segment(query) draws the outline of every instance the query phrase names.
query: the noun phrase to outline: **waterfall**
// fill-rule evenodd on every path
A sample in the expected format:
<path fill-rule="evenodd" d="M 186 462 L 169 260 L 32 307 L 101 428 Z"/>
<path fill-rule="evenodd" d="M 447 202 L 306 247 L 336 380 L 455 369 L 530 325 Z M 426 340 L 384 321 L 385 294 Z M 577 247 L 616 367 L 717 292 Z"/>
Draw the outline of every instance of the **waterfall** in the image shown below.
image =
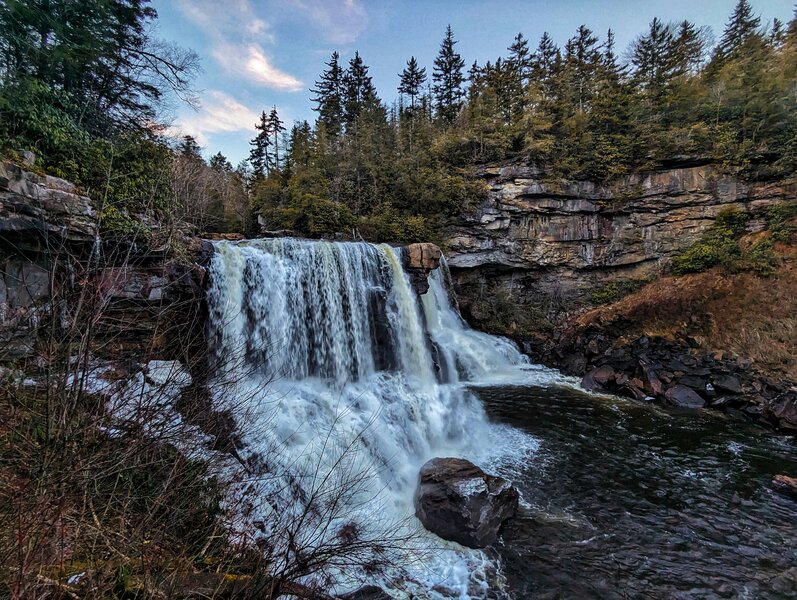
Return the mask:
<path fill-rule="evenodd" d="M 471 330 L 451 305 L 441 268 L 430 274 L 430 290 L 419 298 L 402 268 L 401 251 L 384 245 L 275 239 L 217 243 L 210 271 L 210 341 L 217 379 L 227 383 L 217 401 L 228 404 L 243 428 L 248 451 L 258 453 L 270 476 L 263 486 L 262 521 L 285 523 L 279 519 L 317 492 L 318 472 L 331 473 L 337 490 L 348 484 L 353 489 L 334 503 L 336 511 L 312 545 L 351 521 L 378 540 L 380 527 L 409 527 L 439 551 L 419 562 L 405 556 L 399 577 L 419 584 L 420 593 L 440 584 L 461 598 L 476 597 L 486 585 L 483 565 L 489 563 L 481 552 L 465 550 L 419 531 L 413 516 L 412 497 L 419 467 L 433 456 L 463 456 L 487 466 L 511 452 L 513 460 L 525 460 L 535 444 L 515 430 L 490 424 L 477 398 L 467 390 L 469 385 L 538 381 L 555 375 L 534 366 L 507 340 Z"/>

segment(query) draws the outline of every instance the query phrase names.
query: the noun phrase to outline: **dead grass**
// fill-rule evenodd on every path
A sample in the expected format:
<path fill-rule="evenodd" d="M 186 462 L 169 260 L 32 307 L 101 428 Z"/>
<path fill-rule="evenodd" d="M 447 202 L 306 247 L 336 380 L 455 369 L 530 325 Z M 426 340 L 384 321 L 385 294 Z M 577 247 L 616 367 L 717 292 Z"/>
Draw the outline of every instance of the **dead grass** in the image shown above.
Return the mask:
<path fill-rule="evenodd" d="M 596 325 L 618 336 L 617 345 L 623 344 L 644 335 L 673 339 L 687 335 L 697 337 L 708 351 L 720 351 L 750 359 L 758 369 L 771 374 L 797 380 L 797 246 L 780 244 L 775 248 L 781 263 L 773 277 L 763 278 L 750 273 L 725 274 L 719 268 L 700 274 L 664 277 L 613 304 L 597 308 L 580 315 L 572 324 L 576 332 Z"/>

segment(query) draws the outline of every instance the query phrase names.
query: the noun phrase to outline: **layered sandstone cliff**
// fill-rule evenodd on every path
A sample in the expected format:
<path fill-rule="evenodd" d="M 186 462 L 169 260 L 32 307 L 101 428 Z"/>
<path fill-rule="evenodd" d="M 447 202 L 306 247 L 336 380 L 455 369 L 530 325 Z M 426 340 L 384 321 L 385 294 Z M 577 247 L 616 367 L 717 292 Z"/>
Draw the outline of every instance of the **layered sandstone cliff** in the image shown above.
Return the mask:
<path fill-rule="evenodd" d="M 592 294 L 606 284 L 647 281 L 665 271 L 672 257 L 697 241 L 723 209 L 736 208 L 754 212 L 797 195 L 795 183 L 744 183 L 708 165 L 631 175 L 612 185 L 547 180 L 539 170 L 526 166 L 484 167 L 479 174 L 490 188 L 486 199 L 476 212 L 462 217 L 445 230 L 446 251 L 463 308 L 475 322 L 480 322 L 479 303 L 498 293 L 510 296 L 513 303 L 537 305 L 549 313 L 588 305 Z"/>

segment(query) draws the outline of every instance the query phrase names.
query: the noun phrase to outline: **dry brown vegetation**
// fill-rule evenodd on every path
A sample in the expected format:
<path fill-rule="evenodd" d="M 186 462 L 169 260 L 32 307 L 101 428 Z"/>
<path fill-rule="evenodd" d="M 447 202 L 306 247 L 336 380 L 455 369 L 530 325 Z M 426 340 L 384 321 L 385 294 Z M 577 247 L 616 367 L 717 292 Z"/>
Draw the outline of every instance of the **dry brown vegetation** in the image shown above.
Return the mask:
<path fill-rule="evenodd" d="M 660 278 L 615 303 L 591 310 L 579 316 L 571 325 L 577 330 L 597 325 L 605 329 L 609 328 L 618 335 L 617 345 L 623 344 L 644 335 L 675 339 L 687 335 L 694 337 L 706 349 L 751 359 L 758 369 L 791 379 L 797 379 L 797 246 L 783 243 L 775 245 L 779 264 L 772 277 L 761 277 L 752 273 L 726 273 L 719 267 L 703 273 Z"/>

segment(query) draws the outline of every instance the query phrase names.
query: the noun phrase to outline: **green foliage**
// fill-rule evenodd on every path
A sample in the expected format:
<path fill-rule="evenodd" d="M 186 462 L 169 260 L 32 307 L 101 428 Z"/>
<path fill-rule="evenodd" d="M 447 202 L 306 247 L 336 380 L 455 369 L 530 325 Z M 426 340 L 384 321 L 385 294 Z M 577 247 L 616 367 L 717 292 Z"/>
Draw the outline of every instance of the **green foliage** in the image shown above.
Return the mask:
<path fill-rule="evenodd" d="M 673 259 L 673 269 L 676 274 L 681 274 L 702 272 L 718 265 L 724 265 L 730 269 L 741 259 L 742 253 L 737 239 L 743 234 L 749 215 L 743 211 L 732 209 L 720 211 L 710 230 L 705 234 L 701 240 Z"/>
<path fill-rule="evenodd" d="M 778 263 L 777 258 L 773 250 L 773 245 L 770 239 L 763 239 L 754 243 L 752 247 L 745 253 L 744 260 L 744 270 L 749 270 L 762 277 L 768 277 L 773 275 L 776 271 Z"/>
<path fill-rule="evenodd" d="M 647 282 L 643 281 L 625 281 L 621 282 L 611 282 L 606 284 L 591 292 L 590 297 L 593 304 L 598 305 L 611 304 L 636 291 L 642 287 Z"/>
<path fill-rule="evenodd" d="M 99 218 L 100 232 L 103 237 L 109 239 L 133 239 L 140 242 L 149 241 L 150 232 L 143 223 L 130 217 L 127 212 L 125 212 L 112 205 L 109 205 L 103 208 Z"/>
<path fill-rule="evenodd" d="M 792 222 L 797 216 L 797 202 L 791 201 L 776 204 L 766 209 L 767 226 L 773 240 L 782 242 L 786 242 L 790 241 L 795 231 L 795 227 Z"/>
<path fill-rule="evenodd" d="M 401 216 L 393 207 L 386 205 L 372 215 L 362 218 L 358 224 L 358 231 L 367 239 L 381 240 L 386 242 L 409 243 L 427 241 L 438 241 L 434 228 L 426 216 L 420 215 Z"/>
<path fill-rule="evenodd" d="M 740 239 L 744 233 L 749 214 L 739 210 L 725 210 L 719 214 L 713 226 L 702 239 L 673 260 L 673 269 L 676 274 L 699 273 L 718 265 L 730 272 L 750 271 L 762 277 L 768 277 L 776 272 L 778 261 L 774 251 L 773 240 L 788 234 L 789 229 L 785 223 L 797 214 L 797 207 L 792 203 L 785 203 L 768 208 L 767 215 L 770 236 L 755 241 L 749 248 L 743 248 Z"/>

